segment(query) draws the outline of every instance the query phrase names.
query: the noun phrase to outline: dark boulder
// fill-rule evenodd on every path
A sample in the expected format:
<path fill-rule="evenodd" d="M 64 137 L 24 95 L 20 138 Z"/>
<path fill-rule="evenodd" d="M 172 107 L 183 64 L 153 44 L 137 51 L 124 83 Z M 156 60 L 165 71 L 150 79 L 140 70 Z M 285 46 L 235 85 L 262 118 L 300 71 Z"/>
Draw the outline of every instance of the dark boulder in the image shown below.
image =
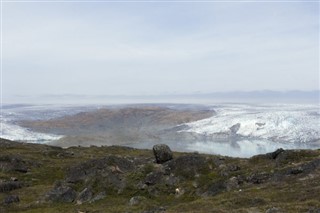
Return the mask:
<path fill-rule="evenodd" d="M 280 158 L 280 162 L 283 155 L 286 156 L 286 153 L 290 152 L 281 148 L 269 153 L 256 155 L 251 157 L 250 160 L 252 163 L 263 162 L 270 160 L 275 160 L 275 161 L 277 164 Z"/>
<path fill-rule="evenodd" d="M 280 153 L 284 152 L 285 150 L 281 148 L 277 149 L 276 151 L 269 153 L 266 154 L 266 156 L 270 159 L 276 159 Z"/>
<path fill-rule="evenodd" d="M 156 162 L 161 164 L 166 162 L 172 159 L 173 159 L 173 155 L 171 150 L 168 145 L 162 144 L 158 144 L 154 146 L 153 147 L 153 152 L 155 156 L 156 160 Z"/>
<path fill-rule="evenodd" d="M 10 195 L 6 197 L 5 198 L 3 202 L 4 204 L 8 205 L 8 204 L 20 202 L 19 196 L 15 195 Z"/>

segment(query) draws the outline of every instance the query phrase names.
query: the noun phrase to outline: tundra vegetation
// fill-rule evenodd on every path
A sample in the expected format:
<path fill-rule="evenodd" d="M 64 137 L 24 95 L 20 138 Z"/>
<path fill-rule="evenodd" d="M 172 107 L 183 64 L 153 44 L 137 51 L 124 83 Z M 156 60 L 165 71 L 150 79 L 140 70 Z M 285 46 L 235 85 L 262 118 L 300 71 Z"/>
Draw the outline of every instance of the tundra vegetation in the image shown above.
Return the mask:
<path fill-rule="evenodd" d="M 279 149 L 267 154 L 254 156 L 248 159 L 193 153 L 183 153 L 171 152 L 170 148 L 164 145 L 158 145 L 152 150 L 141 150 L 118 146 L 108 146 L 74 147 L 64 148 L 38 144 L 31 144 L 15 142 L 1 139 L 0 144 L 0 212 L 23 212 L 30 213 L 73 212 L 77 213 L 84 212 L 168 212 L 293 212 L 320 212 L 320 150 L 287 150 Z"/>

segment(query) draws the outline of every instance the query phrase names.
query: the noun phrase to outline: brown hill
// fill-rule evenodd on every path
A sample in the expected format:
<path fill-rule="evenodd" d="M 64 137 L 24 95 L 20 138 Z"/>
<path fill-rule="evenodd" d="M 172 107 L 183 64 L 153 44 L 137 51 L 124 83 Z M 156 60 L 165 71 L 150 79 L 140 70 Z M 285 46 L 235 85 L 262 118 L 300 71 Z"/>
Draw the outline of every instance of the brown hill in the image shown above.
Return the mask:
<path fill-rule="evenodd" d="M 176 130 L 173 130 L 177 125 L 202 119 L 207 118 L 213 115 L 214 111 L 209 110 L 189 109 L 172 109 L 164 107 L 150 106 L 142 106 L 140 107 L 114 108 L 105 108 L 90 112 L 84 112 L 69 116 L 49 120 L 31 121 L 21 121 L 20 125 L 38 132 L 57 134 L 66 136 L 57 143 L 64 146 L 75 145 L 95 145 L 118 144 L 131 143 L 140 140 L 158 140 L 169 135 L 175 134 Z"/>

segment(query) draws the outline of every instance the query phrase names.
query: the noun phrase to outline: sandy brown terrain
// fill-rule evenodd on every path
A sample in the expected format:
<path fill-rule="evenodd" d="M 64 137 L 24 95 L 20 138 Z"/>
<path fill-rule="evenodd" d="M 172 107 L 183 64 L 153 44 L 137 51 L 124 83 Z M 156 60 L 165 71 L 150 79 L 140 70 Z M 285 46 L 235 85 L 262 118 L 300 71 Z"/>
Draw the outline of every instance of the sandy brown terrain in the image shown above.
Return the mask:
<path fill-rule="evenodd" d="M 165 138 L 176 139 L 177 125 L 202 119 L 212 116 L 215 112 L 210 110 L 198 109 L 177 109 L 155 106 L 139 106 L 137 107 L 115 108 L 105 108 L 90 112 L 84 112 L 69 116 L 48 120 L 26 121 L 21 121 L 20 124 L 22 126 L 38 132 L 57 134 L 66 136 L 58 141 L 53 142 L 54 145 L 64 146 L 83 145 L 81 146 L 96 145 L 128 144 L 140 141 L 160 141 Z"/>

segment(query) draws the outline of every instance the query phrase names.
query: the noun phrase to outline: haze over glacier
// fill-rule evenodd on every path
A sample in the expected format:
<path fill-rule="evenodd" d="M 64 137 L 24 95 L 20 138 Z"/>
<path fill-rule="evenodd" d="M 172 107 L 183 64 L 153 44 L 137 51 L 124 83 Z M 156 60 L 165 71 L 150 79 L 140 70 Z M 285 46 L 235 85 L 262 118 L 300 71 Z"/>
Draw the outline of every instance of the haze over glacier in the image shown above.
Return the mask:
<path fill-rule="evenodd" d="M 53 144 L 62 146 L 79 145 L 126 145 L 147 149 L 155 143 L 167 143 L 176 150 L 215 153 L 237 156 L 245 156 L 272 151 L 277 148 L 319 148 L 319 84 L 319 2 L 302 1 L 226 2 L 215 1 L 193 2 L 175 1 L 129 2 L 104 1 L 92 2 L 88 1 L 40 2 L 22 2 L 6 1 L 2 2 L 1 87 L 1 137 L 22 141 Z"/>

